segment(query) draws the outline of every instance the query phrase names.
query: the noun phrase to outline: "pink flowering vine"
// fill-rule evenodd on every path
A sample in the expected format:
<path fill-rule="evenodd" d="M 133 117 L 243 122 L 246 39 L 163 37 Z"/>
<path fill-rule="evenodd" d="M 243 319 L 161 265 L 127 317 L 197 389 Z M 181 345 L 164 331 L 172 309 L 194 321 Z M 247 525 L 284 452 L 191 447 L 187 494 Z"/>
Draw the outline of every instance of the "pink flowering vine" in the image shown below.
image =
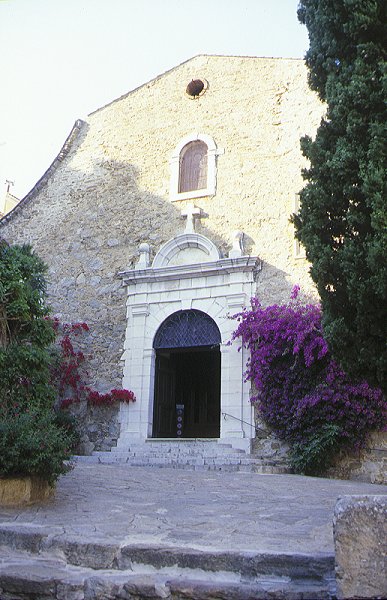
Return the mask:
<path fill-rule="evenodd" d="M 386 428 L 387 405 L 380 389 L 372 388 L 367 382 L 350 380 L 331 355 L 323 335 L 320 306 L 311 304 L 303 305 L 298 301 L 299 285 L 293 289 L 289 304 L 262 307 L 257 297 L 251 300 L 251 310 L 247 309 L 235 316 L 238 324 L 232 340 L 241 339 L 244 346 L 251 350 L 245 377 L 253 382 L 256 392 L 252 399 L 264 420 L 278 436 L 290 443 L 294 467 L 303 472 L 316 472 L 327 467 L 335 454 L 341 448 L 359 449 L 363 447 L 370 431 Z"/>

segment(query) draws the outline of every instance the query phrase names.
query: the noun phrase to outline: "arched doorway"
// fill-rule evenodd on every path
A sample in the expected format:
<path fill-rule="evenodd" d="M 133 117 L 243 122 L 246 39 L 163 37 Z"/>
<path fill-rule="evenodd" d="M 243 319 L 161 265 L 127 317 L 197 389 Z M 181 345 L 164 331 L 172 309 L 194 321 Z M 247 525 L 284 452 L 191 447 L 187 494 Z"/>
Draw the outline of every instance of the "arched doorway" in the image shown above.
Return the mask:
<path fill-rule="evenodd" d="M 169 316 L 161 325 L 156 333 L 153 344 L 156 355 L 153 419 L 153 438 L 175 438 L 220 437 L 220 372 L 221 360 L 220 350 L 221 336 L 215 321 L 202 311 L 192 309 L 178 311 Z"/>

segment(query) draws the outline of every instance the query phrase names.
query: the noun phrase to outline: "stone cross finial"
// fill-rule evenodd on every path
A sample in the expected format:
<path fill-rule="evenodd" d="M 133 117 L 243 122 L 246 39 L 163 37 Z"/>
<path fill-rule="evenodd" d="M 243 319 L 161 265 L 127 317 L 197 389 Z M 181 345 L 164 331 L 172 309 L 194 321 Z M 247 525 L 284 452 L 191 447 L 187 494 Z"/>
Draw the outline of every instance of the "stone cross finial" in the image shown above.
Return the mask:
<path fill-rule="evenodd" d="M 10 189 L 14 184 L 14 182 L 10 180 L 6 180 L 5 183 L 7 187 L 6 188 L 6 193 L 10 193 Z"/>
<path fill-rule="evenodd" d="M 201 216 L 201 209 L 196 207 L 192 204 L 188 204 L 186 209 L 181 211 L 182 217 L 186 217 L 186 222 L 185 233 L 195 233 L 195 217 Z"/>

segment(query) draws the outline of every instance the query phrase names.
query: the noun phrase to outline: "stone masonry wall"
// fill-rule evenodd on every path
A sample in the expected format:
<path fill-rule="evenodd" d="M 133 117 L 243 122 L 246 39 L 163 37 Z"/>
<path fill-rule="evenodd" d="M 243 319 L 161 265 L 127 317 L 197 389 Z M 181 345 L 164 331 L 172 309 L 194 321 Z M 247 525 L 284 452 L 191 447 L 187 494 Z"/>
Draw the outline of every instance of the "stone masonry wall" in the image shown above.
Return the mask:
<path fill-rule="evenodd" d="M 343 453 L 337 456 L 335 463 L 332 468 L 328 470 L 327 476 L 332 478 L 356 480 L 361 481 L 378 484 L 387 484 L 387 436 L 386 432 L 374 432 L 370 437 L 365 448 L 361 452 Z"/>
<path fill-rule="evenodd" d="M 305 64 L 301 60 L 205 56 L 198 56 L 93 113 L 81 127 L 68 152 L 29 195 L 22 206 L 0 223 L 0 235 L 12 242 L 30 242 L 38 253 L 49 265 L 49 294 L 54 313 L 63 321 L 86 321 L 91 329 L 91 360 L 88 366 L 92 386 L 103 392 L 120 385 L 122 374 L 121 359 L 126 319 L 125 292 L 117 273 L 136 262 L 138 244 L 148 241 L 154 254 L 162 244 L 185 228 L 180 213 L 187 203 L 169 201 L 170 156 L 181 138 L 193 132 L 209 134 L 225 152 L 217 158 L 217 192 L 215 196 L 198 199 L 194 203 L 207 214 L 197 230 L 209 237 L 225 252 L 230 248 L 233 230 L 244 230 L 248 251 L 261 257 L 264 263 L 257 282 L 257 293 L 264 303 L 286 300 L 293 285 L 298 282 L 306 292 L 314 294 L 306 261 L 294 257 L 293 229 L 288 220 L 294 209 L 294 196 L 302 187 L 301 167 L 305 165 L 299 149 L 299 137 L 306 133 L 314 135 L 324 109 L 307 85 Z M 192 100 L 184 94 L 188 82 L 197 77 L 208 79 L 209 89 L 198 99 Z"/>
<path fill-rule="evenodd" d="M 360 481 L 377 484 L 387 484 L 387 432 L 379 431 L 371 434 L 368 439 L 365 447 L 360 451 L 341 451 L 336 457 L 331 467 L 324 473 L 324 477 Z M 263 421 L 256 408 L 255 413 L 255 424 L 257 428 L 257 435 L 253 441 L 252 452 L 257 456 L 285 464 L 290 468 L 289 447 L 285 441 L 278 438 Z"/>
<path fill-rule="evenodd" d="M 74 450 L 74 454 L 85 455 L 89 455 L 94 451 L 108 451 L 111 447 L 115 446 L 120 433 L 119 416 L 119 407 L 118 403 L 111 406 L 87 406 L 86 402 L 71 405 L 67 410 L 74 418 L 77 433 L 79 437 L 79 442 L 77 446 Z"/>

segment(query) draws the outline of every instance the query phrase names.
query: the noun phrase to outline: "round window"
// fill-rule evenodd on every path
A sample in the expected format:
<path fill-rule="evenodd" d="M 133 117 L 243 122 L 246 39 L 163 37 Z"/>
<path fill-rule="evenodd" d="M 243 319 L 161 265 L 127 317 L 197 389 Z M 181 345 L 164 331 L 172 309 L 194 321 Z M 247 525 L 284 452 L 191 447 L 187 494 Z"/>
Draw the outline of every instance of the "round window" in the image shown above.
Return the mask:
<path fill-rule="evenodd" d="M 186 88 L 186 94 L 191 98 L 196 98 L 204 94 L 208 87 L 208 82 L 204 79 L 194 79 L 189 82 L 189 83 Z"/>

